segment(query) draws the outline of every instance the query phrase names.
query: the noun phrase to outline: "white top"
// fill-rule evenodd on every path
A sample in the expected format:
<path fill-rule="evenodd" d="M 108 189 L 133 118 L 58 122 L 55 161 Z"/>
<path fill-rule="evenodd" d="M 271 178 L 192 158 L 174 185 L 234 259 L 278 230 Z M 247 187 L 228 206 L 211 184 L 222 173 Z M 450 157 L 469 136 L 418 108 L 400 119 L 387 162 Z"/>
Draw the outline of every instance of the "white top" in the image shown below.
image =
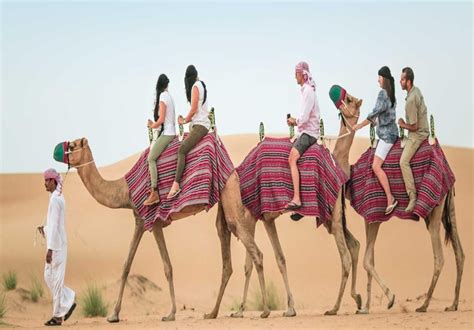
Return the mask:
<path fill-rule="evenodd" d="M 319 127 L 320 116 L 320 112 L 315 92 L 312 87 L 308 84 L 304 84 L 301 88 L 302 98 L 302 103 L 300 112 L 296 120 L 298 131 L 299 136 L 305 133 L 317 139 L 318 139 L 320 134 Z"/>
<path fill-rule="evenodd" d="M 175 109 L 174 102 L 170 94 L 167 90 L 164 90 L 160 95 L 159 102 L 163 102 L 166 106 L 166 111 L 164 123 L 164 129 L 162 134 L 168 136 L 175 136 L 176 134 L 175 119 Z"/>
<path fill-rule="evenodd" d="M 47 220 L 46 225 L 44 228 L 46 237 L 47 245 L 47 249 L 50 249 L 56 251 L 67 249 L 67 237 L 65 225 L 65 200 L 62 194 L 60 194 L 58 189 L 51 194 L 48 209 Z"/>
<path fill-rule="evenodd" d="M 193 89 L 195 85 L 198 88 L 199 94 L 198 108 L 197 111 L 191 120 L 192 124 L 195 125 L 197 124 L 205 127 L 210 130 L 211 123 L 209 117 L 208 105 L 207 98 L 205 103 L 203 103 L 204 97 L 204 87 L 201 81 L 196 81 L 193 86 Z"/>

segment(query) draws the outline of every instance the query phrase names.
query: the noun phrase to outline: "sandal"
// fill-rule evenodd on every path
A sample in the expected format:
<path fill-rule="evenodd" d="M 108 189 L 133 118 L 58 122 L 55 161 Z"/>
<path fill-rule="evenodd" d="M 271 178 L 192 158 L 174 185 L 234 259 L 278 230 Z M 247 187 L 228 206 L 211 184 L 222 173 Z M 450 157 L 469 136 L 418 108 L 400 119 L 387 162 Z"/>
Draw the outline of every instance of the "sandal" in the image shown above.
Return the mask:
<path fill-rule="evenodd" d="M 391 205 L 387 206 L 386 210 L 385 211 L 385 215 L 388 215 L 393 212 L 393 211 L 398 204 L 398 201 L 395 199 L 394 199 Z"/>
<path fill-rule="evenodd" d="M 181 191 L 181 189 L 179 188 L 171 194 L 171 190 L 167 197 L 169 199 L 175 198 Z"/>
<path fill-rule="evenodd" d="M 52 318 L 43 324 L 46 326 L 60 326 L 62 325 L 62 321 L 59 321 L 54 317 Z"/>
<path fill-rule="evenodd" d="M 297 204 L 293 201 L 290 201 L 287 205 L 286 210 L 297 210 L 301 208 L 302 206 L 301 204 Z"/>

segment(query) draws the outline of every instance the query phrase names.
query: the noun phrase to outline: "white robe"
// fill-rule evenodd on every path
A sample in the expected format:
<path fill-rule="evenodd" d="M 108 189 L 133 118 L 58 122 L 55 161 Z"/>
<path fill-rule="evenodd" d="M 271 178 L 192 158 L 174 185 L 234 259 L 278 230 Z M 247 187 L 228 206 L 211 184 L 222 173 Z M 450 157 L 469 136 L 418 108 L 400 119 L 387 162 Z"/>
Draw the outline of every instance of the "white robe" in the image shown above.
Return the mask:
<path fill-rule="evenodd" d="M 47 223 L 44 229 L 46 234 L 47 248 L 52 250 L 52 262 L 49 264 L 45 263 L 44 277 L 47 285 L 51 291 L 53 299 L 53 317 L 63 317 L 71 307 L 75 300 L 75 292 L 64 285 L 64 278 L 66 269 L 67 257 L 67 237 L 65 227 L 65 201 L 63 195 L 57 190 L 51 194 L 48 208 Z"/>

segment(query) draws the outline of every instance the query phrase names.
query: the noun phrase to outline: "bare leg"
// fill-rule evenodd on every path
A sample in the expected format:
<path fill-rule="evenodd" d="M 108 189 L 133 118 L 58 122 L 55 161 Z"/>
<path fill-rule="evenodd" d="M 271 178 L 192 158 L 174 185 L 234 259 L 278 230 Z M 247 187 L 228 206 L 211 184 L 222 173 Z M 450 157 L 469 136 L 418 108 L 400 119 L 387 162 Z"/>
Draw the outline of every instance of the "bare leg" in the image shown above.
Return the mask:
<path fill-rule="evenodd" d="M 136 252 L 144 232 L 143 221 L 137 217 L 135 219 L 135 229 L 130 246 L 129 250 L 129 254 L 123 268 L 119 293 L 114 309 L 113 314 L 107 318 L 107 322 L 115 323 L 120 321 L 119 316 L 125 286 L 133 261 Z"/>
<path fill-rule="evenodd" d="M 171 313 L 166 317 L 162 317 L 162 321 L 175 321 L 176 305 L 175 294 L 174 290 L 173 279 L 173 274 L 171 262 L 169 256 L 167 249 L 162 227 L 159 223 L 155 223 L 153 230 L 153 234 L 156 242 L 158 246 L 163 263 L 165 275 L 168 281 L 170 294 L 172 303 Z"/>
<path fill-rule="evenodd" d="M 292 201 L 299 205 L 301 205 L 300 194 L 300 180 L 299 173 L 297 165 L 297 162 L 300 157 L 300 155 L 297 149 L 293 148 L 292 148 L 290 152 L 289 159 L 289 163 L 291 174 L 293 185 L 294 193 Z"/>
<path fill-rule="evenodd" d="M 232 273 L 231 251 L 230 247 L 231 241 L 231 233 L 227 227 L 227 224 L 225 220 L 225 216 L 223 211 L 222 204 L 219 202 L 217 218 L 216 219 L 216 226 L 218 234 L 221 244 L 221 249 L 223 266 L 221 282 L 219 292 L 215 306 L 211 313 L 203 315 L 205 319 L 209 319 L 217 317 L 222 298 L 226 287 Z"/>
<path fill-rule="evenodd" d="M 292 294 L 290 289 L 286 265 L 286 260 L 282 250 L 277 231 L 275 225 L 275 219 L 270 219 L 265 221 L 264 222 L 265 228 L 270 239 L 278 266 L 283 278 L 287 294 L 287 299 L 288 307 L 287 311 L 283 313 L 283 316 L 288 317 L 296 316 L 296 312 L 294 308 L 294 302 Z"/>
<path fill-rule="evenodd" d="M 351 296 L 356 301 L 358 311 L 362 306 L 362 300 L 361 295 L 356 292 L 357 273 L 358 259 L 359 255 L 360 245 L 359 241 L 354 237 L 350 231 L 346 228 L 345 234 L 346 242 L 348 248 L 351 256 L 352 266 Z"/>
<path fill-rule="evenodd" d="M 458 309 L 459 297 L 461 282 L 463 271 L 464 260 L 465 258 L 463 250 L 461 244 L 457 228 L 455 211 L 454 198 L 453 194 L 454 193 L 450 192 L 451 196 L 451 202 L 450 200 L 449 210 L 451 218 L 452 234 L 452 244 L 455 255 L 456 261 L 456 265 L 457 273 L 455 291 L 455 297 L 452 305 L 446 308 L 445 311 L 455 311 Z"/>
<path fill-rule="evenodd" d="M 434 258 L 434 270 L 432 280 L 424 302 L 422 306 L 416 309 L 417 312 L 426 312 L 433 294 L 436 285 L 440 274 L 444 264 L 444 259 L 443 255 L 442 244 L 440 234 L 440 229 L 442 214 L 444 202 L 433 209 L 429 217 L 429 223 L 428 230 L 430 234 L 431 239 Z"/>
<path fill-rule="evenodd" d="M 373 170 L 377 177 L 386 195 L 387 199 L 387 205 L 388 207 L 392 203 L 394 198 L 391 191 L 389 182 L 385 172 L 383 171 L 382 167 L 384 160 L 383 160 L 377 156 L 374 156 L 373 167 L 372 165 Z"/>
<path fill-rule="evenodd" d="M 341 258 L 341 262 L 342 274 L 339 292 L 337 300 L 332 310 L 326 311 L 324 315 L 336 315 L 339 309 L 351 266 L 351 258 L 350 253 L 347 247 L 345 238 L 344 236 L 342 220 L 342 208 L 341 199 L 342 189 L 339 194 L 338 199 L 334 208 L 332 218 L 332 222 L 331 229 L 336 241 L 336 244 Z"/>

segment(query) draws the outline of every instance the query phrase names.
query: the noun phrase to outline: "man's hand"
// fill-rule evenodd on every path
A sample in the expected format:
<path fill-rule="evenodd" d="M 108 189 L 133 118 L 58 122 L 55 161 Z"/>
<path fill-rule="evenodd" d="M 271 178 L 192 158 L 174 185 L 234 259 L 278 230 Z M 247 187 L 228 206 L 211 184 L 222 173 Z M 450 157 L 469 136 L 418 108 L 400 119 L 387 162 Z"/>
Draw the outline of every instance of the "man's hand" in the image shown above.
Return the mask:
<path fill-rule="evenodd" d="M 52 262 L 52 250 L 50 249 L 48 249 L 46 256 L 46 263 L 49 264 Z"/>
<path fill-rule="evenodd" d="M 404 119 L 400 118 L 398 121 L 398 125 L 403 128 L 405 128 L 406 123 L 405 123 Z"/>
<path fill-rule="evenodd" d="M 287 124 L 290 126 L 296 126 L 296 119 L 291 117 L 287 119 Z"/>
<path fill-rule="evenodd" d="M 151 128 L 154 123 L 154 122 L 149 119 L 148 118 L 147 127 L 150 128 Z"/>
<path fill-rule="evenodd" d="M 45 226 L 38 226 L 37 228 L 38 232 L 42 235 L 43 238 L 45 238 L 44 227 Z"/>
<path fill-rule="evenodd" d="M 187 122 L 185 122 L 185 118 L 184 117 L 180 115 L 178 118 L 178 123 L 179 125 L 183 125 Z"/>

